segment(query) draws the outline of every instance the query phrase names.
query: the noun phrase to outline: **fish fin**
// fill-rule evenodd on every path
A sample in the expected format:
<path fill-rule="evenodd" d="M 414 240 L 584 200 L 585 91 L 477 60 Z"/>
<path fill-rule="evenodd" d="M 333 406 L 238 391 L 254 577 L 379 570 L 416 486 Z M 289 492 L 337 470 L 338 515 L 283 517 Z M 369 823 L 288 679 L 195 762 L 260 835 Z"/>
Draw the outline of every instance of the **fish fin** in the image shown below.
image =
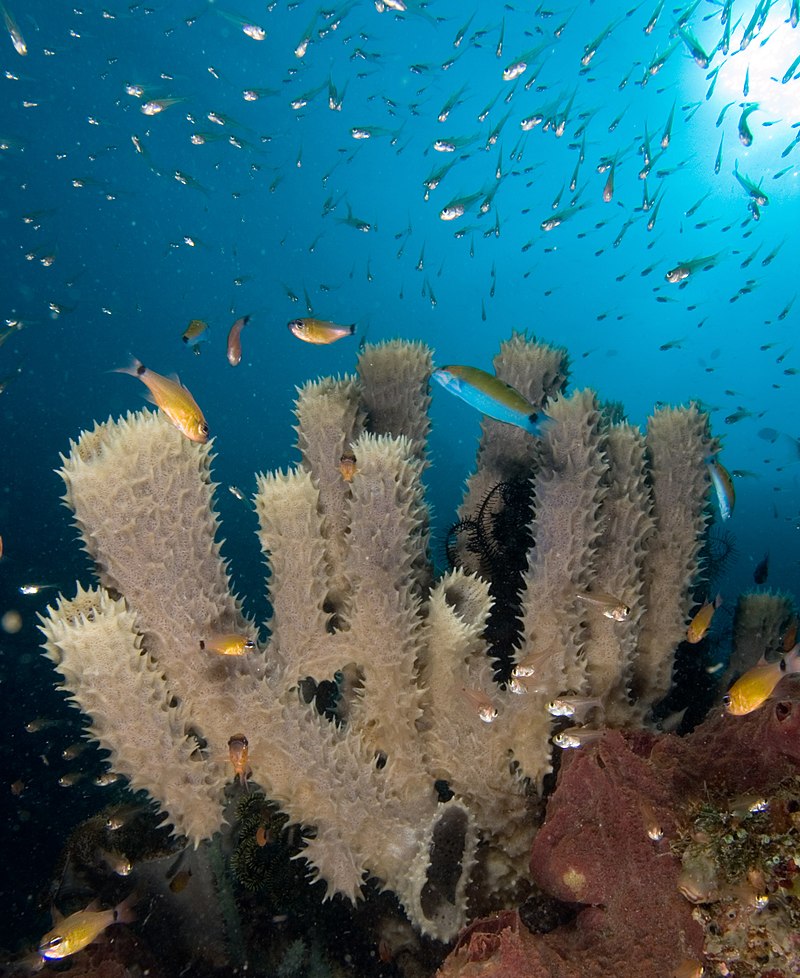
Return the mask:
<path fill-rule="evenodd" d="M 349 335 L 353 335 L 355 333 L 356 329 L 356 325 L 357 324 L 353 323 L 348 325 Z"/>
<path fill-rule="evenodd" d="M 100 901 L 95 898 L 84 908 L 86 912 L 97 912 L 102 910 L 102 905 Z"/>
<path fill-rule="evenodd" d="M 54 904 L 51 907 L 51 914 L 53 925 L 56 926 L 63 921 L 65 917 Z"/>
<path fill-rule="evenodd" d="M 530 424 L 529 431 L 538 437 L 544 437 L 555 425 L 555 419 L 541 411 L 539 412 L 533 412 L 527 417 Z"/>
<path fill-rule="evenodd" d="M 116 372 L 123 373 L 140 378 L 146 369 L 142 363 L 137 358 L 133 357 L 130 364 L 127 366 L 118 368 L 114 368 L 111 372 Z"/>

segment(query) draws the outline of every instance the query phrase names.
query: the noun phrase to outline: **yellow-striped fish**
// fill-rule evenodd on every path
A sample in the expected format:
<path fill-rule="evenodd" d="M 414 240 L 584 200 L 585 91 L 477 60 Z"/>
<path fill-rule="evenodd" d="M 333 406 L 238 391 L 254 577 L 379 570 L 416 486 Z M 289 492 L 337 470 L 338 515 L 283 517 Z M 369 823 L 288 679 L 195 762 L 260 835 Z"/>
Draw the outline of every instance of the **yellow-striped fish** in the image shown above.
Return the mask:
<path fill-rule="evenodd" d="M 288 322 L 288 328 L 295 337 L 309 343 L 317 345 L 330 344 L 344 337 L 353 335 L 356 329 L 355 324 L 345 325 L 339 325 L 335 323 L 312 318 L 299 318 Z"/>
<path fill-rule="evenodd" d="M 60 960 L 70 956 L 85 948 L 99 937 L 111 924 L 128 923 L 136 919 L 131 907 L 135 902 L 135 894 L 131 894 L 127 899 L 114 908 L 106 910 L 93 910 L 94 904 L 65 918 L 57 920 L 55 927 L 43 937 L 38 946 L 39 955 L 48 960 Z"/>
<path fill-rule="evenodd" d="M 202 412 L 191 394 L 177 379 L 173 380 L 146 368 L 141 362 L 134 358 L 130 367 L 118 368 L 116 372 L 125 373 L 138 378 L 148 387 L 152 396 L 152 400 L 179 431 L 191 440 L 198 443 L 204 443 L 208 440 L 209 429 Z"/>

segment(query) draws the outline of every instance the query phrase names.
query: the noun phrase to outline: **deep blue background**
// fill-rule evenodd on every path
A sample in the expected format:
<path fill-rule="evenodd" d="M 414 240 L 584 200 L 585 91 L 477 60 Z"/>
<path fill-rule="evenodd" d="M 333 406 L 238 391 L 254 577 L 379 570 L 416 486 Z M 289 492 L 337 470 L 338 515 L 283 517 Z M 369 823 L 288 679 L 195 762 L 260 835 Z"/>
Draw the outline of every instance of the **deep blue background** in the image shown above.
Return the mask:
<path fill-rule="evenodd" d="M 800 148 L 781 158 L 800 125 L 800 80 L 779 81 L 800 49 L 800 33 L 788 25 L 789 2 L 775 4 L 761 32 L 744 51 L 737 50 L 755 4 L 737 3 L 730 53 L 699 69 L 672 30 L 681 8 L 665 8 L 652 34 L 643 33 L 655 3 L 575 5 L 480 4 L 458 50 L 452 41 L 477 8 L 446 0 L 397 15 L 365 2 L 330 4 L 331 19 L 311 4 L 168 2 L 78 7 L 34 0 L 13 10 L 30 51 L 23 59 L 0 37 L 1 318 L 25 323 L 0 349 L 0 452 L 0 529 L 6 554 L 0 563 L 0 612 L 20 610 L 24 629 L 0 640 L 3 707 L 4 839 L 18 840 L 0 891 L 13 913 L 0 917 L 0 943 L 10 946 L 43 922 L 34 905 L 69 827 L 100 803 L 98 789 L 55 785 L 68 766 L 58 757 L 77 729 L 64 723 L 48 667 L 39 654 L 35 615 L 55 592 L 23 598 L 18 585 L 33 581 L 73 591 L 75 578 L 90 579 L 53 471 L 82 427 L 141 406 L 141 385 L 112 371 L 135 355 L 158 372 L 177 372 L 201 404 L 215 437 L 215 478 L 252 494 L 254 473 L 295 461 L 291 413 L 295 387 L 316 376 L 353 370 L 358 339 L 318 348 L 298 343 L 284 326 L 310 303 L 316 316 L 357 325 L 371 342 L 397 336 L 423 340 L 436 350 L 436 360 L 488 367 L 500 341 L 518 328 L 570 349 L 573 387 L 593 386 L 604 399 L 624 401 L 632 421 L 642 425 L 655 402 L 703 401 L 724 441 L 722 460 L 738 477 L 736 513 L 730 523 L 741 556 L 723 585 L 729 608 L 768 549 L 771 586 L 792 589 L 797 574 L 798 507 L 797 307 L 777 320 L 796 292 Z M 430 481 L 438 542 L 451 521 L 474 456 L 478 417 L 439 388 L 434 393 Z M 265 610 L 254 518 L 246 506 L 222 490 L 218 499 L 236 583 L 256 614 Z M 661 199 L 656 226 L 646 231 L 640 149 L 648 132 L 654 157 L 672 104 L 676 105 L 671 145 L 654 163 L 646 189 Z M 503 180 L 488 214 L 443 223 L 438 212 L 456 197 L 493 189 L 498 160 Z M 587 141 L 573 216 L 550 234 L 539 230 L 557 197 L 568 208 L 582 125 Z M 427 202 L 422 181 L 452 157 L 432 150 L 435 139 L 475 136 Z M 720 6 L 705 1 L 690 22 L 708 52 L 721 37 Z M 716 268 L 695 274 L 683 289 L 665 282 L 664 273 L 683 260 L 720 253 Z M 541 43 L 535 84 L 502 81 L 502 68 Z M 732 173 L 734 160 L 771 198 L 756 222 Z M 225 336 L 232 320 L 250 312 L 241 366 L 233 370 L 225 360 Z M 520 130 L 519 121 L 537 111 L 558 116 L 573 99 L 564 135 Z M 185 99 L 156 117 L 146 117 L 124 84 L 143 84 L 149 96 Z M 193 317 L 212 324 L 199 357 L 181 343 L 181 333 Z M 748 65 L 753 145 L 743 146 L 736 133 Z M 599 161 L 618 156 L 613 202 L 604 203 Z M 615 26 L 585 71 L 579 65 L 585 46 L 613 20 Z M 265 27 L 269 37 L 258 43 L 241 32 L 235 14 Z M 40 714 L 60 720 L 46 732 L 28 735 L 22 725 Z M 341 113 L 328 109 L 328 79 L 345 95 Z M 365 234 L 343 223 L 348 206 L 373 229 Z M 368 140 L 353 140 L 349 130 L 367 125 L 385 130 Z M 313 19 L 312 40 L 302 60 L 292 53 Z M 445 124 L 436 118 L 449 97 L 465 87 Z M 663 70 L 650 76 L 646 66 L 675 44 Z M 249 87 L 276 91 L 251 103 L 241 97 Z M 509 113 L 496 143 L 485 152 L 488 134 Z M 199 147 L 189 141 L 193 131 L 219 137 Z M 211 110 L 232 119 L 224 128 L 206 119 Z M 300 111 L 290 102 L 323 87 Z M 715 176 L 714 160 L 724 132 L 723 164 Z M 174 171 L 188 174 L 199 186 L 179 184 Z M 20 778 L 26 787 L 18 798 L 8 788 Z M 476 116 L 498 96 L 484 124 Z M 750 416 L 725 424 L 741 406 Z"/>

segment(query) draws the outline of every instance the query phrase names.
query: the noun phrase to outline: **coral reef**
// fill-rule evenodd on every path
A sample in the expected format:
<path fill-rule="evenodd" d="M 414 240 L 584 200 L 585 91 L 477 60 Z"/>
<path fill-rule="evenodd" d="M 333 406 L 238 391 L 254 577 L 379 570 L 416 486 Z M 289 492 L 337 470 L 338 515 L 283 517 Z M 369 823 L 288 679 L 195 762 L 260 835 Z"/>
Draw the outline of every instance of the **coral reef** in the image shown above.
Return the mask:
<path fill-rule="evenodd" d="M 781 699 L 744 719 L 716 712 L 689 736 L 608 731 L 598 743 L 565 756 L 543 825 L 532 846 L 531 874 L 548 899 L 533 897 L 517 912 L 508 911 L 471 925 L 440 971 L 439 978 L 583 978 L 675 976 L 709 973 L 748 978 L 797 974 L 800 958 L 797 925 L 800 908 L 799 868 L 795 861 L 800 837 L 800 802 L 797 795 L 800 754 L 800 684 L 784 687 Z M 553 916 L 552 897 L 577 914 L 574 921 L 534 925 Z"/>
<path fill-rule="evenodd" d="M 257 628 L 242 613 L 220 552 L 209 446 L 191 443 L 159 415 L 145 412 L 97 425 L 73 444 L 60 472 L 85 547 L 95 563 L 101 585 L 58 600 L 42 621 L 46 651 L 77 706 L 92 719 L 89 732 L 110 754 L 110 766 L 155 799 L 174 828 L 197 846 L 222 826 L 231 769 L 227 744 L 234 734 L 248 737 L 251 779 L 304 833 L 303 857 L 332 894 L 357 900 L 368 875 L 396 894 L 410 918 L 424 934 L 450 941 L 466 921 L 470 876 L 478 880 L 483 901 L 503 901 L 525 892 L 527 855 L 541 819 L 541 801 L 553 764 L 553 721 L 547 702 L 566 693 L 598 699 L 604 725 L 638 728 L 669 689 L 675 650 L 684 635 L 708 517 L 706 458 L 717 450 L 705 415 L 695 407 L 657 410 L 644 435 L 627 423 L 615 424 L 590 390 L 565 395 L 567 364 L 564 352 L 517 334 L 502 346 L 495 369 L 552 417 L 541 439 L 487 419 L 461 515 L 475 520 L 482 499 L 497 483 L 523 479 L 531 485 L 527 557 L 504 591 L 471 571 L 476 555 L 460 545 L 458 566 L 435 582 L 429 554 L 429 525 L 421 478 L 425 460 L 432 353 L 420 343 L 367 344 L 359 357 L 358 376 L 307 383 L 297 400 L 299 466 L 258 477 L 255 504 L 269 580 L 269 643 L 245 656 L 218 656 L 201 646 L 211 635 L 233 633 L 258 641 Z M 503 685 L 494 680 L 487 622 L 506 613 L 516 633 L 507 664 L 524 678 Z M 612 620 L 590 595 L 609 591 L 631 609 L 625 620 Z M 512 496 L 496 493 L 491 524 L 499 526 Z M 345 479 L 339 463 L 345 449 L 355 455 L 356 475 Z"/>

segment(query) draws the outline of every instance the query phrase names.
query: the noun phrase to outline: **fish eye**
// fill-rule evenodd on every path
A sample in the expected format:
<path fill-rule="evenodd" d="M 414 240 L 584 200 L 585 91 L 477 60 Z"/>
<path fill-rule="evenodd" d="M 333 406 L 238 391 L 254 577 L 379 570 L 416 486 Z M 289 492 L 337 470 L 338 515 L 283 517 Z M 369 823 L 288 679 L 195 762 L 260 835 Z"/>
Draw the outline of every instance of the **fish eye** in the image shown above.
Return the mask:
<path fill-rule="evenodd" d="M 209 426 L 205 423 L 201 423 L 199 427 L 200 432 L 206 437 L 209 433 Z"/>
<path fill-rule="evenodd" d="M 40 950 L 49 950 L 58 947 L 63 941 L 63 936 L 57 935 L 45 942 L 40 945 Z"/>
<path fill-rule="evenodd" d="M 251 639 L 249 639 L 245 641 L 244 646 L 246 649 L 251 649 L 255 648 L 255 642 Z"/>
<path fill-rule="evenodd" d="M 722 699 L 722 704 L 726 707 L 730 706 L 731 702 L 731 697 L 729 694 L 725 694 Z"/>
<path fill-rule="evenodd" d="M 287 327 L 291 330 L 301 330 L 305 327 L 301 319 L 297 319 L 289 322 Z"/>

